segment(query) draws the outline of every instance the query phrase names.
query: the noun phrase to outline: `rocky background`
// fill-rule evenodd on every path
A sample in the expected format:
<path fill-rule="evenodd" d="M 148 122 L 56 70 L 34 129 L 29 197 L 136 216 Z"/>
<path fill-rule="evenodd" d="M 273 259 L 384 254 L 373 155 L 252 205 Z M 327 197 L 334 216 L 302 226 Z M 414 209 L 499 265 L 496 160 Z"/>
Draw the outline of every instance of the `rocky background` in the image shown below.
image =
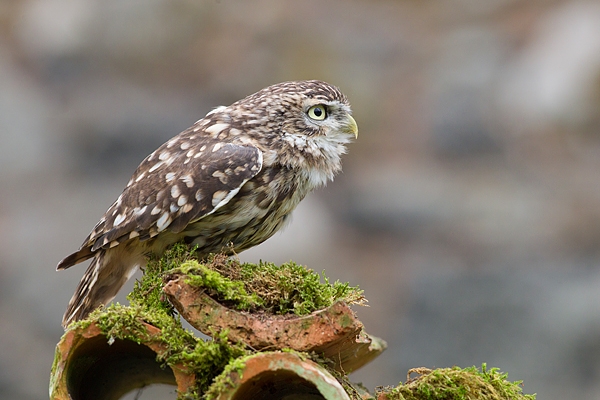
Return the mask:
<path fill-rule="evenodd" d="M 62 333 L 60 318 L 85 266 L 57 273 L 54 265 L 77 247 L 123 188 L 138 163 L 156 147 L 203 116 L 214 106 L 230 103 L 265 86 L 284 80 L 323 79 L 341 87 L 351 100 L 361 134 L 345 159 L 344 172 L 334 183 L 302 202 L 289 229 L 241 256 L 244 260 L 296 261 L 363 288 L 371 306 L 357 310 L 368 331 L 389 341 L 389 351 L 352 377 L 370 387 L 397 384 L 411 367 L 479 366 L 484 362 L 508 372 L 511 379 L 525 380 L 524 391 L 545 400 L 569 398 L 599 399 L 600 393 L 600 2 L 580 0 L 379 0 L 326 1 L 60 0 L 0 0 L 0 398 L 25 400 L 46 398 L 54 347 Z M 160 398 L 173 389 L 143 391 L 141 399 Z"/>

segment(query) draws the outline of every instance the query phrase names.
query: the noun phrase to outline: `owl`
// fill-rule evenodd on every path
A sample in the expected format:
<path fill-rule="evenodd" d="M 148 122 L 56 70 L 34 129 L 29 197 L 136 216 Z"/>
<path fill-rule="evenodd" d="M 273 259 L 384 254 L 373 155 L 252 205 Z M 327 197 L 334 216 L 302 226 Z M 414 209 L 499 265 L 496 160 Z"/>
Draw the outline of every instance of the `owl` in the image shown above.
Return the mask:
<path fill-rule="evenodd" d="M 59 262 L 56 270 L 63 270 L 88 259 L 92 260 L 69 303 L 63 319 L 63 326 L 84 318 L 97 307 L 111 301 L 119 290 L 141 265 L 145 265 L 148 255 L 161 255 L 170 245 L 181 241 L 197 246 L 200 257 L 219 252 L 237 253 L 261 243 L 269 238 L 282 227 L 300 201 L 314 189 L 323 186 L 341 171 L 341 157 L 346 151 L 346 145 L 358 136 L 358 129 L 346 96 L 336 87 L 320 80 L 286 82 L 269 86 L 230 105 L 216 108 L 186 130 L 175 136 L 145 158 L 135 171 L 123 191 L 92 230 L 79 249 Z"/>

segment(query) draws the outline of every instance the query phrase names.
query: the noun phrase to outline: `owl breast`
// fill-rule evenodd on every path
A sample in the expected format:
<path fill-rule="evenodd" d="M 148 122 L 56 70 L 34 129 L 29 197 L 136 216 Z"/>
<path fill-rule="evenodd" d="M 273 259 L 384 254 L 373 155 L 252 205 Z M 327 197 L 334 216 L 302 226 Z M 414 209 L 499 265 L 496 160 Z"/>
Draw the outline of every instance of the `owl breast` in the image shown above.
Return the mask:
<path fill-rule="evenodd" d="M 189 244 L 197 245 L 201 255 L 219 252 L 240 252 L 261 243 L 269 238 L 285 225 L 290 214 L 310 190 L 308 181 L 297 171 L 283 167 L 269 167 L 260 172 L 257 176 L 244 184 L 238 193 L 226 204 L 211 214 L 189 224 L 183 231 L 176 235 L 163 236 L 159 241 L 154 241 L 151 246 L 153 252 L 158 253 L 171 244 L 184 239 Z"/>

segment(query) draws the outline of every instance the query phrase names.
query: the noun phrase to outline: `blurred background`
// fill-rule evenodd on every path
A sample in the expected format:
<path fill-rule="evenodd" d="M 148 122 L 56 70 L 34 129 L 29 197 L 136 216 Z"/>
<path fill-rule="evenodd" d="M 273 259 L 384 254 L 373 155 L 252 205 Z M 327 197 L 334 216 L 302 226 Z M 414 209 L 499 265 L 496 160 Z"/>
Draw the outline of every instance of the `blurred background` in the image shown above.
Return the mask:
<path fill-rule="evenodd" d="M 60 259 L 76 249 L 119 193 L 140 161 L 164 141 L 191 125 L 215 106 L 229 104 L 268 85 L 286 80 L 323 79 L 340 87 L 350 99 L 361 134 L 344 159 L 344 172 L 331 184 L 300 204 L 291 225 L 266 243 L 241 255 L 244 260 L 293 261 L 363 288 L 371 306 L 356 310 L 370 333 L 388 340 L 388 351 L 351 377 L 370 387 L 398 384 L 412 367 L 480 366 L 483 362 L 509 373 L 511 380 L 524 380 L 524 393 L 538 393 L 538 399 L 599 399 L 600 391 L 600 2 L 580 0 L 376 0 L 278 2 L 274 1 L 113 0 L 0 0 L 0 398 L 25 400 L 46 398 L 54 348 L 62 333 L 60 318 L 86 266 L 59 273 L 54 268 Z M 150 390 L 139 398 L 153 398 Z"/>

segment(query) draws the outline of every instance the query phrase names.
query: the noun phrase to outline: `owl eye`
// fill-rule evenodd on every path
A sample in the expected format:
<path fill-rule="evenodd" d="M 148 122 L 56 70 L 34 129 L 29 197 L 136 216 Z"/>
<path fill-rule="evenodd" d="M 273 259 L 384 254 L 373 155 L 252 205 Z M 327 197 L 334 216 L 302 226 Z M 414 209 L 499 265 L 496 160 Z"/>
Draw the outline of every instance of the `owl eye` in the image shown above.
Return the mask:
<path fill-rule="evenodd" d="M 307 112 L 307 114 L 311 119 L 319 121 L 324 120 L 327 116 L 327 111 L 326 106 L 319 104 L 321 105 L 316 105 L 309 108 Z"/>

